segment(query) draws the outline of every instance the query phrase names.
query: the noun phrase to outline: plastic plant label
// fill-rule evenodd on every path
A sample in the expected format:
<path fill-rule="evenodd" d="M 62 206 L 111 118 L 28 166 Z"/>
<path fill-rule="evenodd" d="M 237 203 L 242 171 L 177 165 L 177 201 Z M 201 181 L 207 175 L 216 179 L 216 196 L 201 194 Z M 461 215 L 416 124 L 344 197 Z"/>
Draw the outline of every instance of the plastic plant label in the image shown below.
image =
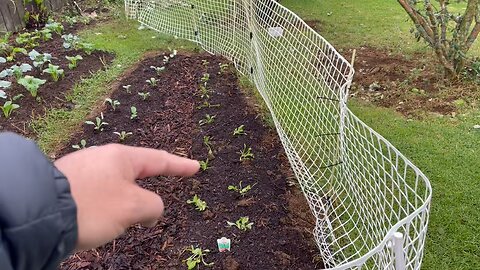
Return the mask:
<path fill-rule="evenodd" d="M 219 251 L 221 252 L 230 251 L 231 245 L 231 240 L 224 237 L 217 239 L 217 243 Z"/>
<path fill-rule="evenodd" d="M 283 30 L 284 32 L 283 28 L 279 27 L 270 27 L 269 29 L 268 27 L 268 32 L 270 36 L 275 37 L 279 37 L 283 36 Z"/>

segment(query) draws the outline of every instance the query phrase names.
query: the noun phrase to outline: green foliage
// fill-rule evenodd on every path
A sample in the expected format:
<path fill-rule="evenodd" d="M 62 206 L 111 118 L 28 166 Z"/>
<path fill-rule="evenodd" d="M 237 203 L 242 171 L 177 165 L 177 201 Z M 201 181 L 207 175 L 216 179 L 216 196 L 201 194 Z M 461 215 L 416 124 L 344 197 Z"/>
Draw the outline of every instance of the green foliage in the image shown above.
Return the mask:
<path fill-rule="evenodd" d="M 71 56 L 73 57 L 67 56 L 66 55 L 66 59 L 70 62 L 69 63 L 68 65 L 69 69 L 73 69 L 77 67 L 78 63 L 79 60 L 83 60 L 83 57 L 81 55 L 77 55 L 75 56 Z"/>
<path fill-rule="evenodd" d="M 38 94 L 38 90 L 41 85 L 45 84 L 46 80 L 44 80 L 27 75 L 27 76 L 24 77 L 18 80 L 18 84 L 22 85 L 22 86 L 30 92 L 31 96 L 35 98 Z"/>
<path fill-rule="evenodd" d="M 17 80 L 23 76 L 23 72 L 24 73 L 28 72 L 32 70 L 32 66 L 28 64 L 24 63 L 19 66 L 17 65 L 13 65 L 15 66 L 10 67 L 11 73 L 14 75 Z"/>
<path fill-rule="evenodd" d="M 138 95 L 141 96 L 144 101 L 148 99 L 149 96 L 150 98 L 150 92 L 144 92 L 146 93 L 142 92 L 139 92 Z"/>
<path fill-rule="evenodd" d="M 131 114 L 130 119 L 132 120 L 137 118 L 137 111 L 136 107 L 132 106 L 131 106 L 130 110 Z"/>
<path fill-rule="evenodd" d="M 220 104 L 211 104 L 210 102 L 206 101 L 205 100 L 202 104 L 196 107 L 199 110 L 205 108 L 211 108 L 220 107 Z"/>
<path fill-rule="evenodd" d="M 209 165 L 209 159 L 204 160 L 206 161 L 201 160 L 203 161 L 199 161 L 201 170 L 204 171 L 209 170 L 207 169 L 212 168 Z"/>
<path fill-rule="evenodd" d="M 219 70 L 218 74 L 221 75 L 219 74 L 224 74 L 228 71 L 229 67 L 229 64 L 227 63 L 219 63 L 220 72 Z"/>
<path fill-rule="evenodd" d="M 187 201 L 188 204 L 192 204 L 195 205 L 195 209 L 201 212 L 205 211 L 207 207 L 207 203 L 199 198 L 197 195 L 194 195 L 192 199 Z"/>
<path fill-rule="evenodd" d="M 19 34 L 18 35 L 15 40 L 17 44 L 22 45 L 26 48 L 33 48 L 39 45 L 39 43 L 38 42 L 41 37 L 41 33 L 37 31 L 38 32 L 26 32 Z"/>
<path fill-rule="evenodd" d="M 240 181 L 238 186 L 232 185 L 230 185 L 228 186 L 228 190 L 232 191 L 237 192 L 243 197 L 257 184 L 252 185 L 248 185 L 244 187 L 242 187 L 242 181 Z"/>
<path fill-rule="evenodd" d="M 38 52 L 34 49 L 32 49 L 28 54 L 29 58 L 33 61 L 33 66 L 35 67 L 42 68 L 45 63 L 47 62 L 51 62 L 52 57 L 51 54 L 45 53 L 42 54 Z"/>
<path fill-rule="evenodd" d="M 126 86 L 121 86 L 125 89 L 126 93 L 130 94 L 131 92 L 130 87 L 131 89 L 131 85 L 124 85 Z"/>
<path fill-rule="evenodd" d="M 43 73 L 49 73 L 51 76 L 54 82 L 56 82 L 64 76 L 64 70 L 59 67 L 60 66 L 54 65 L 49 63 L 48 68 L 43 70 Z"/>
<path fill-rule="evenodd" d="M 244 143 L 244 148 L 238 152 L 240 155 L 240 156 L 239 160 L 241 161 L 250 160 L 254 159 L 254 154 L 252 153 L 252 149 L 251 147 L 247 147 Z"/>
<path fill-rule="evenodd" d="M 85 149 L 86 147 L 86 140 L 82 139 L 79 144 L 73 145 L 72 144 L 72 148 L 79 150 L 80 149 Z"/>
<path fill-rule="evenodd" d="M 96 117 L 95 122 L 91 121 L 85 121 L 85 124 L 94 126 L 94 130 L 100 131 L 100 132 L 104 130 L 104 126 L 110 125 L 108 123 L 103 121 L 104 119 L 103 113 L 102 112 L 100 117 Z"/>
<path fill-rule="evenodd" d="M 120 132 L 112 132 L 117 135 L 118 135 L 120 141 L 122 142 L 126 140 L 128 136 L 133 135 L 133 133 L 131 132 L 122 131 Z"/>
<path fill-rule="evenodd" d="M 158 75 L 160 75 L 165 69 L 165 67 L 161 67 L 151 66 L 149 67 L 154 70 L 157 74 Z"/>
<path fill-rule="evenodd" d="M 228 226 L 234 226 L 243 231 L 251 230 L 254 223 L 253 222 L 249 222 L 249 217 L 247 216 L 245 217 L 240 217 L 235 223 L 227 221 Z"/>
<path fill-rule="evenodd" d="M 186 251 L 188 251 L 192 254 L 184 261 L 186 263 L 188 270 L 191 270 L 197 268 L 202 264 L 205 266 L 211 266 L 215 263 L 207 263 L 205 262 L 205 258 L 206 254 L 210 252 L 209 250 L 203 250 L 200 248 L 195 248 L 192 246 Z"/>
<path fill-rule="evenodd" d="M 244 130 L 244 125 L 240 125 L 239 127 L 235 128 L 235 130 L 233 132 L 233 136 L 246 135 L 246 134 Z"/>
<path fill-rule="evenodd" d="M 47 23 L 44 28 L 50 30 L 51 32 L 55 32 L 56 34 L 61 35 L 64 29 L 63 25 L 61 23 L 53 21 L 54 22 Z"/>
<path fill-rule="evenodd" d="M 201 79 L 201 82 L 205 84 L 206 85 L 210 78 L 210 74 L 206 73 L 204 73 Z"/>
<path fill-rule="evenodd" d="M 199 121 L 199 125 L 201 126 L 213 123 L 216 117 L 216 115 L 210 116 L 212 115 L 206 114 L 204 119 L 202 119 Z"/>
<path fill-rule="evenodd" d="M 208 90 L 208 88 L 204 85 L 200 85 L 199 88 L 199 94 L 201 98 L 209 99 L 210 97 L 210 90 Z"/>
<path fill-rule="evenodd" d="M 12 112 L 17 109 L 20 108 L 20 105 L 16 104 L 11 101 L 6 101 L 3 106 L 0 106 L 1 111 L 2 110 L 5 117 L 5 118 L 9 118 Z"/>
<path fill-rule="evenodd" d="M 48 22 L 49 16 L 49 12 L 45 5 L 45 4 L 44 0 L 24 0 L 25 10 L 24 17 L 23 19 L 26 25 L 26 28 L 38 28 L 42 25 L 46 24 Z M 29 6 L 25 4 L 30 4 L 33 6 Z"/>
<path fill-rule="evenodd" d="M 113 100 L 110 98 L 106 98 L 105 101 L 105 103 L 109 103 L 113 110 L 114 112 L 118 106 L 122 104 L 117 100 Z"/>
<path fill-rule="evenodd" d="M 146 82 L 152 86 L 152 87 L 156 86 L 157 82 L 157 81 L 156 79 L 152 77 L 152 78 L 146 80 Z"/>
<path fill-rule="evenodd" d="M 25 55 L 27 54 L 27 50 L 23 48 L 19 47 L 10 47 L 8 51 L 6 51 L 6 60 L 10 62 L 15 60 L 16 55 L 19 53 L 21 53 Z"/>

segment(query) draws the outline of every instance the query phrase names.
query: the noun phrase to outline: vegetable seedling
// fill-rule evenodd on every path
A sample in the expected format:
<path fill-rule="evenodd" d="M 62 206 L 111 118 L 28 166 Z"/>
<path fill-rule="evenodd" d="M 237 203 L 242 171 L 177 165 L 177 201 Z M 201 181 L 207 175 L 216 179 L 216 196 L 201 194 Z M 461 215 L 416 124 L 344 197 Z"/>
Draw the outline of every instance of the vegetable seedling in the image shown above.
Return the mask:
<path fill-rule="evenodd" d="M 201 83 L 202 81 L 205 85 L 209 80 L 210 78 L 210 74 L 206 73 L 204 73 L 201 79 Z"/>
<path fill-rule="evenodd" d="M 220 107 L 220 104 L 212 104 L 207 101 L 204 101 L 202 104 L 196 107 L 199 110 L 205 108 L 209 108 Z"/>
<path fill-rule="evenodd" d="M 117 100 L 113 100 L 110 98 L 106 98 L 105 101 L 105 103 L 109 103 L 111 106 L 113 110 L 114 112 L 118 106 L 122 104 Z"/>
<path fill-rule="evenodd" d="M 136 107 L 132 106 L 131 107 L 130 109 L 131 113 L 130 119 L 132 120 L 136 118 L 137 118 L 137 111 Z"/>
<path fill-rule="evenodd" d="M 125 141 L 128 136 L 133 135 L 133 133 L 132 132 L 128 132 L 123 131 L 119 132 L 112 132 L 115 134 L 119 136 L 119 140 L 122 142 Z"/>
<path fill-rule="evenodd" d="M 215 263 L 212 263 L 214 262 L 208 263 L 205 262 L 205 258 L 206 254 L 210 252 L 208 249 L 204 250 L 200 248 L 194 248 L 192 245 L 188 250 L 192 255 L 185 260 L 188 270 L 190 270 L 194 269 L 202 264 L 205 266 L 211 266 Z"/>
<path fill-rule="evenodd" d="M 173 50 L 171 54 L 169 56 L 170 58 L 174 58 L 177 54 L 177 50 Z"/>
<path fill-rule="evenodd" d="M 24 63 L 24 64 L 19 65 L 21 66 L 14 65 L 11 67 L 10 68 L 11 72 L 17 79 L 17 80 L 23 76 L 23 72 L 24 73 L 28 72 L 32 70 L 32 66 L 29 64 Z"/>
<path fill-rule="evenodd" d="M 206 146 L 208 150 L 208 154 L 209 158 L 212 158 L 213 160 L 214 157 L 212 149 L 211 137 L 209 136 L 204 136 L 203 138 L 203 142 L 205 146 Z"/>
<path fill-rule="evenodd" d="M 124 88 L 127 94 L 128 92 L 130 95 L 131 92 L 130 87 L 131 89 L 131 85 L 124 85 L 126 86 L 121 86 Z"/>
<path fill-rule="evenodd" d="M 229 64 L 225 63 L 226 64 L 219 63 L 220 72 L 219 70 L 218 74 L 222 74 L 226 72 L 227 70 L 228 72 Z"/>
<path fill-rule="evenodd" d="M 200 85 L 199 87 L 200 97 L 202 98 L 206 98 L 206 99 L 210 98 L 210 92 L 206 86 L 204 85 Z"/>
<path fill-rule="evenodd" d="M 208 68 L 209 62 L 208 60 L 202 60 L 202 65 L 206 68 Z"/>
<path fill-rule="evenodd" d="M 164 65 L 168 63 L 170 59 L 168 56 L 164 56 L 164 57 L 163 61 Z"/>
<path fill-rule="evenodd" d="M 254 158 L 254 153 L 253 155 L 251 147 L 247 147 L 244 143 L 244 148 L 238 152 L 240 155 L 240 161 L 249 160 L 255 159 Z"/>
<path fill-rule="evenodd" d="M 199 161 L 201 170 L 204 171 L 208 170 L 210 168 L 209 163 L 209 159 L 204 160 L 206 161 Z"/>
<path fill-rule="evenodd" d="M 49 64 L 48 68 L 43 70 L 43 73 L 49 73 L 51 76 L 54 82 L 60 81 L 58 80 L 63 77 L 64 73 L 64 70 L 62 69 L 60 69 L 60 67 L 56 65 Z"/>
<path fill-rule="evenodd" d="M 72 144 L 72 148 L 79 150 L 80 149 L 85 149 L 86 147 L 86 140 L 82 139 L 79 144 L 73 145 Z"/>
<path fill-rule="evenodd" d="M 252 227 L 254 223 L 252 222 L 249 223 L 249 217 L 240 217 L 235 223 L 227 221 L 228 226 L 234 226 L 238 228 L 239 230 L 246 231 L 252 229 Z"/>
<path fill-rule="evenodd" d="M 78 63 L 78 61 L 83 60 L 83 57 L 81 55 L 77 55 L 75 56 L 71 56 L 73 57 L 67 56 L 66 57 L 66 58 L 69 62 L 68 66 L 70 70 L 71 69 L 75 69 L 77 67 Z"/>
<path fill-rule="evenodd" d="M 40 68 L 47 62 L 51 62 L 52 57 L 51 54 L 45 53 L 41 54 L 35 50 L 34 49 L 28 53 L 29 58 L 33 61 L 33 66 L 36 67 L 40 67 Z"/>
<path fill-rule="evenodd" d="M 157 81 L 156 79 L 152 77 L 153 78 L 151 78 L 145 81 L 148 83 L 153 87 L 156 86 Z"/>
<path fill-rule="evenodd" d="M 138 95 L 140 95 L 144 101 L 149 97 L 150 97 L 150 92 L 145 92 L 147 93 L 141 92 L 139 92 Z"/>
<path fill-rule="evenodd" d="M 89 43 L 80 42 L 79 44 L 78 42 L 78 48 L 84 51 L 87 55 L 91 55 L 91 54 L 95 49 L 93 44 Z"/>
<path fill-rule="evenodd" d="M 89 125 L 93 125 L 94 126 L 94 130 L 96 130 L 100 131 L 100 132 L 104 130 L 104 126 L 107 126 L 108 124 L 108 123 L 103 121 L 104 117 L 102 112 L 100 117 L 96 117 L 96 121 L 95 122 L 91 121 L 85 121 L 85 124 Z"/>
<path fill-rule="evenodd" d="M 158 75 L 160 75 L 165 69 L 165 67 L 161 67 L 151 66 L 149 67 L 154 70 L 157 74 Z"/>
<path fill-rule="evenodd" d="M 187 201 L 188 204 L 192 204 L 195 205 L 195 209 L 201 212 L 203 212 L 207 207 L 207 203 L 199 198 L 198 195 L 194 195 L 192 199 Z"/>
<path fill-rule="evenodd" d="M 71 34 L 67 34 L 69 35 L 64 35 L 60 36 L 64 39 L 63 46 L 66 50 L 67 49 L 77 48 L 79 41 L 80 43 L 80 39 L 78 36 Z"/>
<path fill-rule="evenodd" d="M 244 187 L 242 187 L 242 181 L 240 181 L 238 186 L 233 185 L 229 185 L 228 188 L 229 192 L 230 191 L 238 192 L 243 198 L 256 184 L 252 185 L 248 185 Z"/>
<path fill-rule="evenodd" d="M 5 118 L 9 118 L 12 112 L 17 109 L 20 108 L 20 105 L 13 103 L 13 101 L 6 101 L 3 106 L 0 106 L 1 110 L 2 110 L 5 117 Z"/>
<path fill-rule="evenodd" d="M 239 127 L 235 128 L 235 130 L 233 132 L 233 136 L 246 135 L 246 134 L 244 130 L 244 125 L 240 125 Z"/>
<path fill-rule="evenodd" d="M 27 54 L 27 50 L 23 48 L 19 47 L 14 47 L 8 54 L 6 57 L 6 60 L 10 62 L 15 60 L 15 57 L 17 53 L 21 53 L 26 55 Z"/>
<path fill-rule="evenodd" d="M 27 75 L 27 76 L 24 77 L 18 80 L 18 83 L 28 90 L 32 96 L 32 97 L 36 98 L 38 94 L 38 90 L 41 85 L 45 84 L 46 80 L 44 80 Z"/>
<path fill-rule="evenodd" d="M 199 121 L 199 125 L 202 126 L 204 125 L 213 123 L 216 117 L 216 115 L 210 116 L 212 115 L 206 114 L 204 119 L 203 119 Z"/>
<path fill-rule="evenodd" d="M 64 28 L 62 24 L 57 22 L 50 22 L 52 23 L 47 23 L 44 27 L 45 29 L 49 29 L 51 31 L 56 33 L 60 35 L 63 32 Z"/>

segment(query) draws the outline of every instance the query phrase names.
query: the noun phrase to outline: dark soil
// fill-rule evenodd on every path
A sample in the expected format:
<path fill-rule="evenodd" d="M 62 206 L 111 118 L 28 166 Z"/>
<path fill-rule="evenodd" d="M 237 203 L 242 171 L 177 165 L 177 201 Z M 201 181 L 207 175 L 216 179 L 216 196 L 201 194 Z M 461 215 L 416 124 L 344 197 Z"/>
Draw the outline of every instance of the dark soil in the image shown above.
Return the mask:
<path fill-rule="evenodd" d="M 169 62 L 166 71 L 157 76 L 150 66 L 162 66 L 163 55 L 147 59 L 121 81 L 119 88 L 112 94 L 112 98 L 120 101 L 121 105 L 114 111 L 109 107 L 103 110 L 105 121 L 109 123 L 103 132 L 94 132 L 92 126 L 85 126 L 82 132 L 76 135 L 70 144 L 76 144 L 82 139 L 87 139 L 87 146 L 118 142 L 118 137 L 112 132 L 129 131 L 134 133 L 124 143 L 129 145 L 160 148 L 176 154 L 202 160 L 208 158 L 207 149 L 203 142 L 204 136 L 211 136 L 214 158 L 210 162 L 211 168 L 191 178 L 159 177 L 140 180 L 140 185 L 161 195 L 166 205 L 166 212 L 156 228 L 146 229 L 136 225 L 115 241 L 100 248 L 75 254 L 62 264 L 61 269 L 187 269 L 183 260 L 189 256 L 185 249 L 193 245 L 212 251 L 206 257 L 206 262 L 214 262 L 212 269 L 312 269 L 323 266 L 314 260 L 317 249 L 311 234 L 314 222 L 302 193 L 288 184 L 293 177 L 284 152 L 274 130 L 266 126 L 253 108 L 248 105 L 239 89 L 236 76 L 230 71 L 218 75 L 219 63 L 227 61 L 207 54 L 191 55 L 179 55 Z M 203 101 L 198 94 L 200 79 L 205 71 L 202 60 L 207 60 L 210 77 L 208 87 L 211 91 L 208 101 L 212 104 L 220 104 L 220 107 L 197 109 Z M 234 221 L 243 216 L 248 216 L 254 224 L 251 230 L 244 232 L 234 227 L 227 227 L 227 221 Z M 222 237 L 232 238 L 232 251 L 223 253 L 218 252 L 215 240 Z M 196 194 L 208 204 L 207 211 L 199 212 L 186 202 Z M 246 186 L 256 184 L 244 197 L 226 189 L 230 185 L 237 185 L 241 181 Z M 238 153 L 245 145 L 252 147 L 255 158 L 250 161 L 240 162 Z M 215 115 L 215 122 L 200 127 L 198 123 L 206 114 Z M 232 137 L 232 131 L 240 125 L 245 125 L 246 136 Z M 157 77 L 160 83 L 154 88 L 144 82 L 151 77 Z M 130 121 L 130 105 L 138 109 L 138 119 Z M 150 92 L 151 96 L 144 102 L 136 92 Z M 128 95 L 121 85 L 131 85 L 132 93 Z M 68 145 L 63 154 L 74 150 Z"/>
<path fill-rule="evenodd" d="M 465 102 L 465 106 L 476 106 L 480 96 L 480 86 L 473 83 L 459 81 L 455 82 L 446 82 L 443 78 L 442 72 L 433 56 L 418 54 L 408 57 L 391 53 L 385 50 L 369 47 L 360 47 L 357 51 L 354 67 L 356 72 L 351 90 L 351 95 L 380 106 L 392 108 L 409 117 L 418 117 L 425 112 L 443 115 L 455 115 L 458 110 L 463 108 L 457 105 Z M 346 51 L 345 55 L 351 56 L 353 49 Z"/>
<path fill-rule="evenodd" d="M 11 88 L 5 91 L 9 98 L 13 97 L 18 94 L 23 94 L 24 97 L 16 101 L 21 107 L 13 112 L 11 116 L 7 119 L 1 115 L 0 120 L 0 131 L 13 131 L 29 137 L 34 136 L 32 131 L 28 125 L 32 119 L 43 116 L 47 111 L 53 108 L 59 108 L 72 109 L 74 105 L 66 100 L 65 96 L 70 93 L 75 84 L 88 77 L 97 71 L 102 69 L 113 60 L 113 55 L 106 52 L 96 51 L 89 55 L 82 51 L 72 50 L 65 50 L 62 45 L 63 41 L 60 35 L 53 34 L 53 39 L 41 44 L 34 49 L 40 53 L 50 53 L 52 56 L 52 64 L 60 66 L 64 71 L 64 78 L 55 83 L 48 73 L 42 74 L 42 70 L 48 67 L 48 63 L 45 64 L 43 68 L 34 68 L 28 55 L 17 54 L 15 61 L 0 64 L 0 71 L 16 64 L 28 63 L 33 66 L 33 70 L 24 74 L 47 80 L 47 82 L 39 88 L 38 99 L 33 98 L 25 88 L 17 83 L 13 83 Z M 68 66 L 69 61 L 64 57 L 80 55 L 84 58 L 78 62 L 77 68 L 70 70 Z M 14 77 L 9 80 L 15 81 Z M 32 49 L 27 49 L 28 52 Z"/>

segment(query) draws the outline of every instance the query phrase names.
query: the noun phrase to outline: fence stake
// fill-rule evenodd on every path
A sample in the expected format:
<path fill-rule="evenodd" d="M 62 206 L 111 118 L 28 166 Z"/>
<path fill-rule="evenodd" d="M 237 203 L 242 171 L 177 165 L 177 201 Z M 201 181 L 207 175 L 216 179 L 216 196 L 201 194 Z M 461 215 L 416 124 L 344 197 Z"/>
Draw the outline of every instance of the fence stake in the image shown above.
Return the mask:
<path fill-rule="evenodd" d="M 395 270 L 404 270 L 406 269 L 406 265 L 405 256 L 403 250 L 403 234 L 399 232 L 395 232 L 393 236 L 393 245 L 395 260 Z"/>

